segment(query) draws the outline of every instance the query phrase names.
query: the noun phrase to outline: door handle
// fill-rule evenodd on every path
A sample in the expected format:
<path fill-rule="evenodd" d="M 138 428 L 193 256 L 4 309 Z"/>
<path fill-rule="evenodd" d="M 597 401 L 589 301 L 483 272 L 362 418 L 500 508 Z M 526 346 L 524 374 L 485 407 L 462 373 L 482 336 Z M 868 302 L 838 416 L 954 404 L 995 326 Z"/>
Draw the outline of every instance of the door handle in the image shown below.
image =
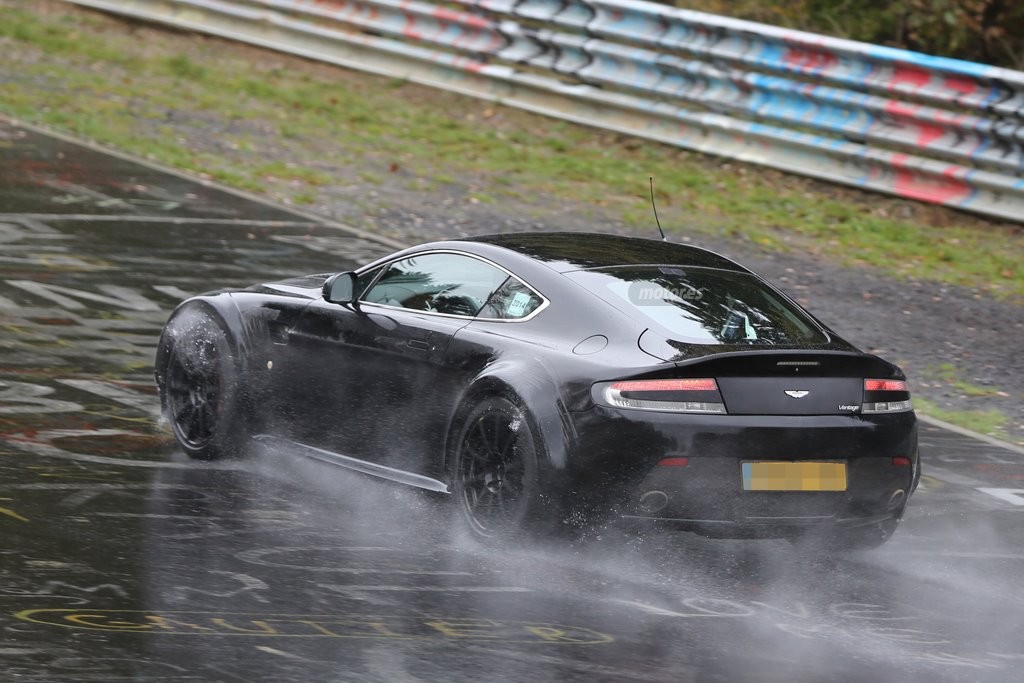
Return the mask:
<path fill-rule="evenodd" d="M 407 345 L 414 349 L 426 351 L 430 350 L 430 346 L 429 343 L 423 340 L 415 339 L 410 339 Z"/>
<path fill-rule="evenodd" d="M 270 337 L 273 343 L 280 345 L 287 344 L 289 340 L 289 329 L 287 325 L 281 322 L 275 321 L 269 321 L 267 322 Z"/>

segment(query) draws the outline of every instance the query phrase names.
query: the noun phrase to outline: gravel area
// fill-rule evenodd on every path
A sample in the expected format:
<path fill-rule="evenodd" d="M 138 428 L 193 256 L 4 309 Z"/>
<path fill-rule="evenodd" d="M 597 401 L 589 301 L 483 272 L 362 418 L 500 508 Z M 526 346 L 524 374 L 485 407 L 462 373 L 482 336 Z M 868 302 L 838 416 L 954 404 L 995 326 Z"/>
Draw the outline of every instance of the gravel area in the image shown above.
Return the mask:
<path fill-rule="evenodd" d="M 686 236 L 684 226 L 691 217 L 677 217 L 661 212 L 661 219 L 674 238 L 711 249 L 739 261 L 772 281 L 851 342 L 900 365 L 910 378 L 912 392 L 946 411 L 999 411 L 1008 417 L 1000 437 L 1024 446 L 1024 306 L 995 299 L 983 292 L 914 278 L 899 279 L 869 267 L 847 267 L 807 250 L 771 251 L 743 237 L 711 237 L 704 233 Z M 438 239 L 496 232 L 561 230 L 605 232 L 658 237 L 653 215 L 648 229 L 638 230 L 606 216 L 591 205 L 549 204 L 532 197 L 528 205 L 511 201 L 474 202 L 475 179 L 467 177 L 429 191 L 411 189 L 402 174 L 382 173 L 374 184 L 350 180 L 338 194 L 319 193 L 312 211 L 409 244 Z"/>
<path fill-rule="evenodd" d="M 787 252 L 772 251 L 739 235 L 687 235 L 682 226 L 703 220 L 700 216 L 679 216 L 663 210 L 661 222 L 674 228 L 673 239 L 689 240 L 733 257 L 775 282 L 850 341 L 901 365 L 909 375 L 913 392 L 945 410 L 1000 410 L 1007 418 L 1001 437 L 1024 445 L 1024 306 L 992 298 L 983 292 L 921 280 L 896 278 L 871 268 L 839 265 L 813 252 L 813 248 L 795 242 Z M 486 202 L 476 198 L 482 179 L 471 174 L 455 175 L 446 169 L 446 182 L 419 182 L 414 170 L 397 167 L 389 159 L 375 158 L 372 152 L 343 162 L 344 154 L 323 154 L 331 160 L 326 168 L 337 181 L 311 189 L 311 202 L 302 209 L 407 243 L 493 232 L 544 230 L 580 230 L 634 234 L 638 231 L 605 214 L 598 205 L 548 200 L 544 197 L 514 198 L 502 193 L 488 193 Z M 198 116 L 185 102 L 161 119 L 139 119 L 138 127 L 152 126 L 151 135 L 176 135 L 196 153 L 229 156 L 242 154 L 223 145 L 222 132 L 240 124 L 236 121 L 218 120 L 208 110 Z M 308 157 L 309 149 L 337 150 L 345 142 L 328 138 L 296 142 L 267 127 L 260 135 L 261 158 L 319 165 Z M 0 64 L 0 86 L 7 80 L 21 80 L 19 66 L 31 62 L 39 88 L 60 88 L 59 76 L 40 75 L 39 65 L 51 60 L 57 66 L 61 59 L 41 52 L 9 54 Z M 907 211 L 933 211 L 949 215 L 936 221 L 957 221 L 957 213 L 810 183 L 807 187 L 860 202 L 888 202 Z M 272 59 L 292 69 L 334 69 L 330 67 L 274 55 Z M 345 81 L 372 77 L 336 70 L 342 88 Z M 237 48 L 252 59 L 270 59 L 254 48 Z M 126 28 L 142 39 L 160 29 Z M 638 232 L 651 238 L 657 235 L 652 215 L 651 225 Z M 285 196 L 270 185 L 264 195 L 279 200 Z M 420 89 L 417 97 L 432 98 L 431 91 Z M 750 167 L 750 173 L 774 173 Z M 710 173 L 721 161 L 708 163 Z"/>
<path fill-rule="evenodd" d="M 900 280 L 867 267 L 845 267 L 808 252 L 793 250 L 785 252 L 770 251 L 743 239 L 712 238 L 703 234 L 693 237 L 691 242 L 734 258 L 772 281 L 851 342 L 900 365 L 910 378 L 912 391 L 944 410 L 999 410 L 1008 417 L 1003 436 L 1015 443 L 1024 443 L 1024 308 L 969 289 L 914 279 Z M 611 219 L 594 216 L 589 207 L 562 206 L 539 218 L 520 216 L 516 204 L 483 206 L 469 202 L 464 186 L 429 193 L 407 192 L 398 184 L 361 188 L 382 197 L 383 208 L 366 213 L 354 212 L 351 203 L 330 200 L 316 207 L 317 212 L 355 224 L 379 226 L 381 232 L 407 243 L 491 232 L 534 230 L 577 230 L 658 236 L 653 219 L 649 230 L 639 232 Z M 957 382 L 976 385 L 971 393 L 992 393 L 984 396 L 969 396 Z M 663 224 L 683 224 L 662 213 Z M 951 366 L 957 369 L 952 376 L 941 368 Z M 672 236 L 690 242 L 691 238 Z"/>

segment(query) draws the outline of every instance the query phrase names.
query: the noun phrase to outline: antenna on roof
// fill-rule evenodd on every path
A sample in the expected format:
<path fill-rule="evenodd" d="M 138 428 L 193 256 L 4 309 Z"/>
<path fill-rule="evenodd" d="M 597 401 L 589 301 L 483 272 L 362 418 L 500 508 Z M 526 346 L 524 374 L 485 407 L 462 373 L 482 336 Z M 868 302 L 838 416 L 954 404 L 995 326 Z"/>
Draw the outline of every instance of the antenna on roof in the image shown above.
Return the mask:
<path fill-rule="evenodd" d="M 653 176 L 649 176 L 650 192 L 652 207 L 656 221 L 657 226 L 660 234 L 663 241 L 667 241 L 667 238 L 661 227 L 657 212 L 654 195 L 653 182 Z"/>

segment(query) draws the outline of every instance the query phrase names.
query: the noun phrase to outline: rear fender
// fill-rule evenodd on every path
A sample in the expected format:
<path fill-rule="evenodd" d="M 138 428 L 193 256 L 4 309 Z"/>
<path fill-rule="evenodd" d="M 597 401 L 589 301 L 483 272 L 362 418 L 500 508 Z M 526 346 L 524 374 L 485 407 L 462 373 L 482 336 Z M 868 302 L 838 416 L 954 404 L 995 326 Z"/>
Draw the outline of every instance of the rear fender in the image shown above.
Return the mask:
<path fill-rule="evenodd" d="M 532 429 L 538 440 L 538 465 L 543 470 L 562 472 L 566 470 L 576 437 L 563 397 L 550 373 L 533 359 L 513 359 L 502 360 L 486 367 L 473 380 L 462 396 L 449 425 L 446 440 L 446 455 L 445 470 L 450 476 L 456 440 L 466 416 L 476 402 L 487 396 L 502 396 L 519 406 L 526 415 Z"/>

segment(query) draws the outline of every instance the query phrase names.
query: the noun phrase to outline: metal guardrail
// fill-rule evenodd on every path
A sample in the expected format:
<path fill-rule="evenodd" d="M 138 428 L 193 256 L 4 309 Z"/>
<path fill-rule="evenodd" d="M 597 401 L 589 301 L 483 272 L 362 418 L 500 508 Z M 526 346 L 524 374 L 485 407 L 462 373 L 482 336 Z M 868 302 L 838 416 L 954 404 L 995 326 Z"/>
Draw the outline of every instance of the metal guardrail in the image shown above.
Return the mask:
<path fill-rule="evenodd" d="M 634 0 L 454 0 L 443 5 L 411 0 L 67 0 L 77 4 L 237 40 L 349 67 L 480 97 L 556 117 L 827 180 L 1024 222 L 1024 72 L 798 32 Z"/>

